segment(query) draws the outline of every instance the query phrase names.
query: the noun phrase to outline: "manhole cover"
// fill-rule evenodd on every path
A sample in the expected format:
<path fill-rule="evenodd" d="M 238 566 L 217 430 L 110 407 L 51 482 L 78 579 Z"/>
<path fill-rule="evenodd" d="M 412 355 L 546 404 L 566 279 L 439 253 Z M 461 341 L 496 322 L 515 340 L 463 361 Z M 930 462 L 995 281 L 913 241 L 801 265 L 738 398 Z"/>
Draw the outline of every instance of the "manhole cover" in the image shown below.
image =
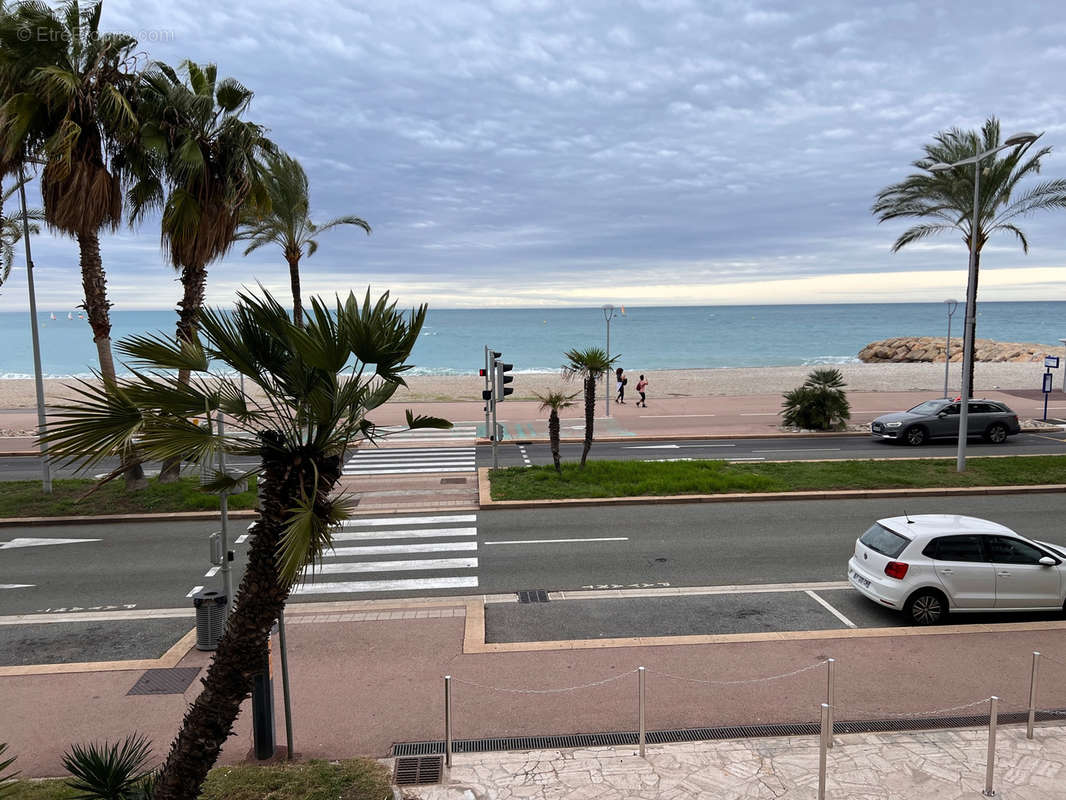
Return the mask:
<path fill-rule="evenodd" d="M 451 478 L 441 478 L 441 485 L 451 484 L 464 485 L 467 483 L 467 479 L 462 477 L 455 477 Z"/>
<path fill-rule="evenodd" d="M 200 667 L 180 667 L 167 669 L 148 669 L 126 694 L 128 695 L 146 695 L 183 694 L 188 688 L 199 672 Z"/>
<path fill-rule="evenodd" d="M 397 785 L 417 785 L 438 783 L 441 779 L 443 768 L 443 756 L 432 756 L 396 758 L 393 782 Z"/>

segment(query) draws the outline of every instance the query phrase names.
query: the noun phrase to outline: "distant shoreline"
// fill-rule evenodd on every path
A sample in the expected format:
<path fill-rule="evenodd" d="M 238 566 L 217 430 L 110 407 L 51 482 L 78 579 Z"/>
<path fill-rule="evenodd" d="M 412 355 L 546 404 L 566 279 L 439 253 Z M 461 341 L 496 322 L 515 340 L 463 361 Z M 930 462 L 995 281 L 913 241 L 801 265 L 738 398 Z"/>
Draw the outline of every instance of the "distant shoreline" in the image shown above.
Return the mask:
<path fill-rule="evenodd" d="M 812 370 L 829 366 L 840 370 L 844 377 L 847 391 L 867 392 L 898 391 L 928 391 L 943 394 L 944 363 L 848 363 L 839 365 L 663 370 L 646 370 L 649 398 L 664 398 L 780 394 L 801 384 Z M 473 374 L 465 376 L 411 376 L 406 379 L 410 387 L 397 392 L 393 402 L 480 401 L 483 379 Z M 978 362 L 975 372 L 975 392 L 1001 389 L 1039 389 L 1044 368 L 1038 363 Z M 527 373 L 515 375 L 513 399 L 534 399 L 534 393 L 556 388 L 576 393 L 582 389 L 580 383 L 568 383 L 557 373 Z M 34 382 L 28 379 L 0 379 L 0 409 L 21 409 L 35 407 Z M 45 379 L 46 403 L 54 404 L 71 395 L 64 389 L 73 379 Z M 949 369 L 949 392 L 958 392 L 962 366 L 953 362 Z M 633 397 L 640 373 L 628 371 L 627 393 Z M 1058 389 L 1062 384 L 1061 371 L 1055 370 L 1054 386 Z M 602 397 L 602 383 L 597 395 Z"/>

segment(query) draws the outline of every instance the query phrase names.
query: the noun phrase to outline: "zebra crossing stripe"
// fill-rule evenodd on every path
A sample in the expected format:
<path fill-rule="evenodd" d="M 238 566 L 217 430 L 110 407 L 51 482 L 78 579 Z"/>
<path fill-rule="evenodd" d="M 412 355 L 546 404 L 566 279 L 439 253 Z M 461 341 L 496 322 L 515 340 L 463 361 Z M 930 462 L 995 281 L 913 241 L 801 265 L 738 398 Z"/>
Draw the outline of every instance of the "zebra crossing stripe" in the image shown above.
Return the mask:
<path fill-rule="evenodd" d="M 474 447 L 455 448 L 451 447 L 437 447 L 411 448 L 405 447 L 403 448 L 374 448 L 357 451 L 353 458 L 361 458 L 381 456 L 388 457 L 410 454 L 464 454 L 476 452 Z"/>
<path fill-rule="evenodd" d="M 472 577 L 461 577 L 423 578 L 393 580 L 314 583 L 301 585 L 293 589 L 292 594 L 298 595 L 398 591 L 407 591 L 441 589 L 474 588 L 478 587 L 478 578 Z"/>
<path fill-rule="evenodd" d="M 342 527 L 401 525 L 412 525 L 420 523 L 427 523 L 436 524 L 452 522 L 476 522 L 477 514 L 460 514 L 458 515 L 434 515 L 406 517 L 354 518 L 345 520 L 341 523 Z"/>
<path fill-rule="evenodd" d="M 378 561 L 362 562 L 343 562 L 323 564 L 316 567 L 315 574 L 339 574 L 369 572 L 435 570 L 442 569 L 466 569 L 477 568 L 479 560 L 475 557 L 467 558 L 451 558 L 412 560 Z"/>
<path fill-rule="evenodd" d="M 477 541 L 462 541 L 460 542 L 441 542 L 400 545 L 385 545 L 363 546 L 332 548 L 333 550 L 323 554 L 323 558 L 350 556 L 379 555 L 389 555 L 393 554 L 462 551 L 477 551 Z"/>
<path fill-rule="evenodd" d="M 476 526 L 467 528 L 431 528 L 418 530 L 396 531 L 367 531 L 339 532 L 332 535 L 332 541 L 352 541 L 377 539 L 429 538 L 451 536 L 477 536 Z"/>
<path fill-rule="evenodd" d="M 394 454 L 382 457 L 357 457 L 348 462 L 345 466 L 358 466 L 364 464 L 368 466 L 373 466 L 383 464 L 413 464 L 455 462 L 471 462 L 475 461 L 475 454 L 449 454 L 436 457 L 430 454 L 398 455 Z"/>
<path fill-rule="evenodd" d="M 473 465 L 461 467 L 426 467 L 406 469 L 400 468 L 391 468 L 387 467 L 375 470 L 344 470 L 342 474 L 347 476 L 360 475 L 418 474 L 453 472 L 470 472 L 474 471 Z"/>

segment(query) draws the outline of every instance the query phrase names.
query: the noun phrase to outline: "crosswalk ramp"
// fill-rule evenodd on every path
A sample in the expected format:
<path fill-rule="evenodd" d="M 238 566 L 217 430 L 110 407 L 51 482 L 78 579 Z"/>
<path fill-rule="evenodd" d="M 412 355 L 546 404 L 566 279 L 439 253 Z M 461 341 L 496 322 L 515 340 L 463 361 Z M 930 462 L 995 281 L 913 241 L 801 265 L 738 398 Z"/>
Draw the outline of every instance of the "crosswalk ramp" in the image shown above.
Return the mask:
<path fill-rule="evenodd" d="M 347 519 L 333 537 L 334 549 L 327 553 L 312 575 L 309 571 L 305 582 L 294 588 L 292 594 L 302 596 L 407 592 L 434 590 L 472 589 L 478 587 L 477 514 L 470 513 Z"/>
<path fill-rule="evenodd" d="M 348 476 L 421 474 L 428 473 L 470 473 L 476 471 L 476 448 L 471 445 L 462 447 L 445 447 L 359 448 L 344 465 L 343 474 Z"/>

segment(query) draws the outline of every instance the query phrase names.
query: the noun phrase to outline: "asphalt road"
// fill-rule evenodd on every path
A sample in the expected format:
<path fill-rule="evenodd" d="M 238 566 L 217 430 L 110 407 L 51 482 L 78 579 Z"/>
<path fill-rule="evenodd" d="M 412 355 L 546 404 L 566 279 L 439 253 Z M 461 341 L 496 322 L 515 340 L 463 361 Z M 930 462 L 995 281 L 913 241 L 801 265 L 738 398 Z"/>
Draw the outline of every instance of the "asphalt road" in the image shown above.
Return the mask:
<path fill-rule="evenodd" d="M 41 460 L 34 456 L 0 457 L 0 481 L 40 480 L 42 475 Z M 95 475 L 108 473 L 119 465 L 119 459 L 105 459 L 88 469 L 80 469 L 52 464 L 52 478 L 63 478 L 76 477 L 91 478 Z M 256 461 L 245 459 L 228 459 L 227 467 L 233 469 L 240 469 L 258 465 Z M 146 462 L 145 469 L 148 474 L 158 474 L 159 464 L 155 462 Z M 192 474 L 198 474 L 198 468 L 186 465 L 185 470 Z"/>
<path fill-rule="evenodd" d="M 957 440 L 939 440 L 918 448 L 857 436 L 800 436 L 784 438 L 760 438 L 705 440 L 684 439 L 651 441 L 637 439 L 621 442 L 593 442 L 592 457 L 613 460 L 712 459 L 749 462 L 801 460 L 936 457 L 953 458 L 957 452 Z M 1010 437 L 1005 444 L 993 445 L 976 438 L 968 441 L 968 455 L 1026 455 L 1066 453 L 1066 432 L 1040 433 L 1023 433 Z M 552 464 L 550 449 L 547 444 L 526 444 L 508 441 L 497 446 L 500 467 L 520 466 L 526 463 L 525 456 L 534 464 Z M 564 443 L 561 447 L 562 460 L 573 461 L 580 459 L 581 443 Z M 478 446 L 478 466 L 492 466 L 491 445 Z"/>

